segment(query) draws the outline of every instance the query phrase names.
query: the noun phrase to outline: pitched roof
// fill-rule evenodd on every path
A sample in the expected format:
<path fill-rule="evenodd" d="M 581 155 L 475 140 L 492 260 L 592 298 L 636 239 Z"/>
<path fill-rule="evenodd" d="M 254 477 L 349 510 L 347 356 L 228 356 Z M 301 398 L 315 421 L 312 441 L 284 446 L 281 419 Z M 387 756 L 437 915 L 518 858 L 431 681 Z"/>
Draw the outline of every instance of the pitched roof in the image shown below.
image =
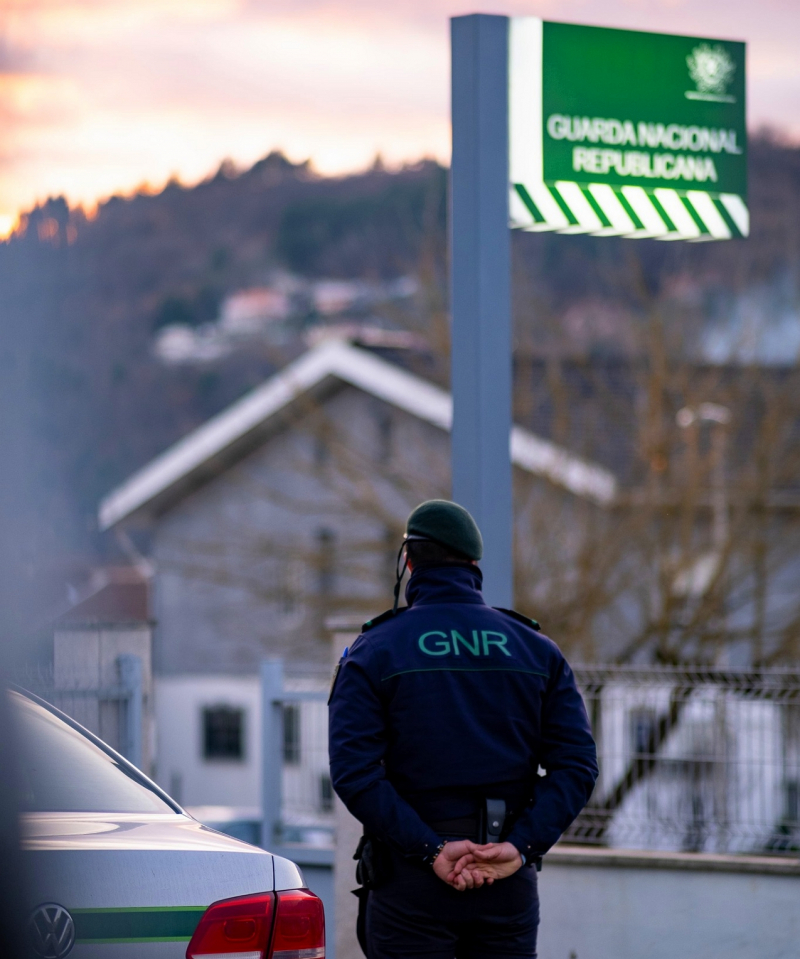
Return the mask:
<path fill-rule="evenodd" d="M 150 622 L 149 603 L 149 584 L 141 572 L 132 567 L 110 567 L 98 571 L 94 574 L 88 591 L 75 603 L 54 620 L 55 629 L 68 629 L 78 627 L 105 625 L 128 625 L 134 623 L 146 623 Z"/>
<path fill-rule="evenodd" d="M 102 500 L 99 507 L 99 524 L 101 531 L 109 529 L 203 471 L 207 464 L 252 435 L 285 410 L 298 398 L 333 379 L 349 384 L 446 431 L 450 431 L 452 419 L 452 400 L 450 394 L 429 382 L 347 342 L 332 339 L 314 347 L 264 383 L 176 443 L 135 473 Z M 511 437 L 511 453 L 514 464 L 527 471 L 541 476 L 579 496 L 607 506 L 615 497 L 617 482 L 611 472 L 515 425 Z"/>

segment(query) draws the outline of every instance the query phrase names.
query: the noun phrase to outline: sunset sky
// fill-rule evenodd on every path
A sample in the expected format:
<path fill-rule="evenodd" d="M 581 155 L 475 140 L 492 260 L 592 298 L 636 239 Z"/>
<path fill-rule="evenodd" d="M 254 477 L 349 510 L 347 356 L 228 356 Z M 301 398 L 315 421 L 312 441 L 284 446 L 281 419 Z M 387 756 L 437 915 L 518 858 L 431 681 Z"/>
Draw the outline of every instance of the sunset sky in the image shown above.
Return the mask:
<path fill-rule="evenodd" d="M 310 158 L 320 172 L 341 172 L 365 167 L 379 151 L 390 165 L 427 156 L 448 158 L 448 16 L 477 10 L 621 27 L 747 40 L 749 47 L 749 121 L 751 128 L 771 124 L 800 143 L 800 0 L 488 0 L 474 7 L 457 0 L 35 0 L 0 0 L 0 236 L 7 232 L 19 212 L 50 195 L 65 194 L 71 202 L 91 205 L 100 198 L 147 184 L 157 189 L 173 174 L 189 184 L 207 175 L 227 156 L 243 167 L 276 148 L 295 160 Z"/>

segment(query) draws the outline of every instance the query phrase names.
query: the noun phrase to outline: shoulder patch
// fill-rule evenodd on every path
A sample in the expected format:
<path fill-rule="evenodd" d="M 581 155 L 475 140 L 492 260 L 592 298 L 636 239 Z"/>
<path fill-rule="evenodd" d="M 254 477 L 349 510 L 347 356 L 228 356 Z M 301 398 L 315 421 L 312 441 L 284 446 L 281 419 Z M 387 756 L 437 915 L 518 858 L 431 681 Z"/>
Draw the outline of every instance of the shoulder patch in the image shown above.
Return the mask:
<path fill-rule="evenodd" d="M 327 705 L 330 706 L 333 696 L 336 684 L 341 667 L 341 660 L 336 665 L 333 671 L 329 691 L 329 695 L 327 701 Z"/>
<path fill-rule="evenodd" d="M 388 610 L 362 624 L 362 633 L 366 632 L 378 625 L 391 619 L 395 616 L 400 614 L 406 611 L 408 607 L 401 607 L 397 609 L 396 613 L 391 609 Z"/>
<path fill-rule="evenodd" d="M 527 626 L 532 628 L 538 632 L 542 630 L 539 622 L 514 610 L 498 607 L 492 607 L 495 609 L 521 622 Z"/>

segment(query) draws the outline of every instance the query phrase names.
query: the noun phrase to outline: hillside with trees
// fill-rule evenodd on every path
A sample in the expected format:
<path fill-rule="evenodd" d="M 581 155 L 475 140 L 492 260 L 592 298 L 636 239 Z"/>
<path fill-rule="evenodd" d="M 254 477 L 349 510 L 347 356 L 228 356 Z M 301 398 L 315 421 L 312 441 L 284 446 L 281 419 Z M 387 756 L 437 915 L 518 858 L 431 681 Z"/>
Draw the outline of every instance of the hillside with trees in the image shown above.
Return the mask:
<path fill-rule="evenodd" d="M 444 384 L 447 378 L 446 257 L 447 172 L 430 160 L 389 172 L 378 162 L 368 171 L 331 179 L 273 153 L 245 171 L 225 162 L 213 176 L 191 188 L 172 181 L 160 192 L 111 197 L 90 216 L 56 197 L 30 211 L 0 250 L 0 312 L 4 365 L 16 378 L 15 409 L 34 442 L 25 446 L 29 494 L 46 530 L 40 550 L 93 556 L 103 548 L 93 529 L 97 499 L 154 455 L 258 383 L 306 346 L 309 331 L 333 322 L 353 321 L 416 333 L 426 344 L 405 360 Z M 800 346 L 797 291 L 800 262 L 800 150 L 761 137 L 751 144 L 750 240 L 697 244 L 516 233 L 513 243 L 518 415 L 551 434 L 566 429 L 557 416 L 538 417 L 526 370 L 544 370 L 546 379 L 558 363 L 652 362 L 655 339 L 661 355 L 717 363 L 794 363 Z M 153 347 L 164 328 L 203 329 L 214 323 L 226 298 L 239 290 L 266 286 L 287 275 L 298 285 L 320 280 L 383 283 L 411 276 L 416 291 L 403 299 L 322 316 L 308 299 L 298 301 L 280 339 L 252 338 L 216 359 L 201 363 L 164 363 Z M 558 378 L 546 382 L 546 403 L 553 407 Z"/>

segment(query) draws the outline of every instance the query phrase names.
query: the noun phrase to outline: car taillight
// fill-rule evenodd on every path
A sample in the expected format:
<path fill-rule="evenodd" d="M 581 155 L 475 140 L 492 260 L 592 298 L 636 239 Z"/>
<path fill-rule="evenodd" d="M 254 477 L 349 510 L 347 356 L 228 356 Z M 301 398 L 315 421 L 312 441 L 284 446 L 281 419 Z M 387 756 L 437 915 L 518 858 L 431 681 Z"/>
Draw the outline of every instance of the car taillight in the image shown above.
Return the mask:
<path fill-rule="evenodd" d="M 202 916 L 186 951 L 186 959 L 215 959 L 220 956 L 229 959 L 265 959 L 273 923 L 274 905 L 274 893 L 264 893 L 255 895 L 219 901 L 211 905 Z"/>
<path fill-rule="evenodd" d="M 224 900 L 211 904 L 202 917 L 186 950 L 186 959 L 289 959 L 325 959 L 324 909 L 321 900 L 307 889 L 290 890 Z"/>
<path fill-rule="evenodd" d="M 305 888 L 278 892 L 274 934 L 270 955 L 272 959 L 325 959 L 325 929 L 323 904 L 318 897 Z"/>

